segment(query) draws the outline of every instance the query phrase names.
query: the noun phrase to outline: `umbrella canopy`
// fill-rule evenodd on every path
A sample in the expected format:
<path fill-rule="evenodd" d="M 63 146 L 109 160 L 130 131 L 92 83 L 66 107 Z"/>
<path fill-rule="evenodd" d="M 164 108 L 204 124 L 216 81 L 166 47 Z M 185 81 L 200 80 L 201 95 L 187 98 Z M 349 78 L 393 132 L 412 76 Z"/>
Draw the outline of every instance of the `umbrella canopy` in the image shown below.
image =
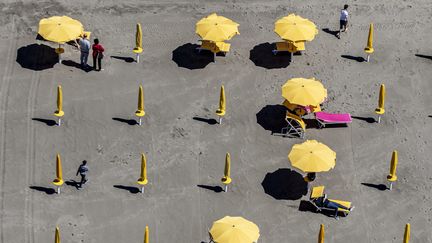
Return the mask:
<path fill-rule="evenodd" d="M 140 24 L 138 23 L 136 26 L 136 45 L 134 49 L 133 48 L 133 52 L 139 54 L 140 52 L 141 54 L 143 50 L 142 47 L 142 29 Z"/>
<path fill-rule="evenodd" d="M 147 168 L 146 157 L 144 153 L 142 153 L 141 156 L 141 167 L 140 176 L 138 180 L 137 181 L 138 184 L 142 185 L 146 185 L 148 183 L 147 174 Z"/>
<path fill-rule="evenodd" d="M 250 243 L 257 242 L 260 235 L 259 233 L 259 229 L 256 224 L 241 217 L 233 217 L 227 216 L 213 223 L 213 225 L 209 232 L 214 242 L 221 243 Z"/>
<path fill-rule="evenodd" d="M 321 82 L 312 78 L 312 79 L 299 78 L 295 78 L 287 81 L 282 87 L 282 95 L 289 103 L 304 106 L 310 106 L 308 105 L 317 106 L 320 104 L 326 99 L 327 95 L 327 91 Z"/>
<path fill-rule="evenodd" d="M 274 28 L 275 33 L 279 35 L 282 39 L 293 42 L 306 41 L 310 41 L 314 39 L 315 35 L 318 35 L 318 30 L 315 24 L 309 20 L 301 17 L 294 14 L 290 14 L 290 15 L 283 17 L 275 22 L 275 30 Z"/>
<path fill-rule="evenodd" d="M 238 28 L 239 24 L 223 16 L 218 16 L 215 12 L 197 22 L 196 27 L 196 32 L 203 40 L 207 40 L 215 42 L 219 42 L 229 40 L 234 36 L 239 33 Z"/>
<path fill-rule="evenodd" d="M 64 43 L 73 40 L 77 39 L 79 36 L 83 34 L 84 30 L 83 25 L 79 21 L 66 16 L 52 16 L 54 17 L 46 18 L 40 20 L 39 25 L 39 29 L 38 33 L 46 40 L 58 43 Z"/>
<path fill-rule="evenodd" d="M 328 171 L 334 167 L 336 163 L 336 153 L 332 150 L 326 145 L 319 142 L 315 140 L 308 140 L 301 144 L 295 144 L 289 154 L 288 157 L 291 162 L 291 165 L 307 173 L 314 172 L 319 172 Z"/>

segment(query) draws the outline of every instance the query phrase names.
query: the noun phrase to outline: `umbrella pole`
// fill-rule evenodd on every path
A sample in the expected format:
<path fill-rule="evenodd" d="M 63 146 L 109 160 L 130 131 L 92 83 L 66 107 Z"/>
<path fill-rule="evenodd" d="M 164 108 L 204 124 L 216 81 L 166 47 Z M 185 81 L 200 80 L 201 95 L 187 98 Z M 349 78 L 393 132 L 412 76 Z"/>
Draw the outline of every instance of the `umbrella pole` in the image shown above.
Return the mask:
<path fill-rule="evenodd" d="M 222 124 L 222 118 L 223 117 L 219 116 L 219 124 Z"/>
<path fill-rule="evenodd" d="M 59 116 L 58 121 L 58 126 L 61 126 L 61 118 Z"/>
<path fill-rule="evenodd" d="M 225 185 L 224 193 L 225 192 L 229 191 L 228 190 L 228 185 Z"/>
<path fill-rule="evenodd" d="M 144 193 L 144 186 L 142 186 L 141 189 L 141 193 Z"/>
<path fill-rule="evenodd" d="M 390 182 L 389 189 L 389 190 L 393 190 L 392 189 L 393 182 Z"/>
<path fill-rule="evenodd" d="M 367 57 L 366 62 L 369 62 L 370 60 L 370 54 L 368 54 Z"/>
<path fill-rule="evenodd" d="M 60 186 L 58 186 L 57 189 L 57 194 L 60 194 Z"/>
<path fill-rule="evenodd" d="M 136 62 L 139 63 L 139 54 L 137 52 L 136 57 Z"/>
<path fill-rule="evenodd" d="M 376 122 L 380 123 L 381 117 L 381 115 L 378 115 L 378 121 Z"/>
<path fill-rule="evenodd" d="M 141 126 L 142 124 L 142 119 L 143 118 L 139 117 L 138 125 Z"/>
<path fill-rule="evenodd" d="M 59 58 L 59 64 L 63 63 L 62 62 L 61 55 L 61 50 L 60 52 L 61 48 L 61 44 L 59 44 L 59 49 L 58 47 L 59 50 L 59 54 L 58 52 Z"/>

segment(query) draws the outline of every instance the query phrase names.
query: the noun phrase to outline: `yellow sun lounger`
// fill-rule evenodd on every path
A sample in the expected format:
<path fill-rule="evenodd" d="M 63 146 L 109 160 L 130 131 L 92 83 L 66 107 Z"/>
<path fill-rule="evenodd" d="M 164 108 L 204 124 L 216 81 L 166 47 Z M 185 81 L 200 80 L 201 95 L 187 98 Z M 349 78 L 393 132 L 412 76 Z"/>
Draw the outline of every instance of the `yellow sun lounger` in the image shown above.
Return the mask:
<path fill-rule="evenodd" d="M 287 111 L 285 120 L 287 121 L 288 125 L 287 127 L 281 129 L 281 133 L 285 136 L 294 135 L 296 135 L 303 139 L 305 135 L 305 133 L 306 125 L 302 119 L 302 118 Z"/>
<path fill-rule="evenodd" d="M 221 52 L 225 54 L 228 52 L 229 52 L 230 48 L 231 45 L 229 43 L 221 42 L 215 42 L 204 40 L 201 41 L 201 46 L 197 48 L 199 52 L 202 50 L 208 50 L 216 54 L 217 53 Z"/>
<path fill-rule="evenodd" d="M 336 218 L 340 215 L 345 216 L 347 216 L 353 208 L 351 202 L 339 200 L 332 199 L 328 199 L 327 198 L 327 196 L 324 192 L 325 187 L 323 186 L 317 186 L 312 188 L 310 197 L 310 201 L 314 207 L 315 207 L 317 212 L 325 211 L 329 211 L 333 213 L 335 218 Z M 327 203 L 327 201 L 328 200 L 331 204 Z M 337 205 L 340 207 L 333 207 Z M 330 205 L 333 204 L 330 208 L 329 204 Z"/>
<path fill-rule="evenodd" d="M 306 50 L 305 49 L 305 47 L 304 42 L 298 42 L 294 43 L 290 42 L 277 42 L 275 43 L 276 49 L 272 51 L 275 56 L 278 52 L 288 52 L 293 53 Z"/>

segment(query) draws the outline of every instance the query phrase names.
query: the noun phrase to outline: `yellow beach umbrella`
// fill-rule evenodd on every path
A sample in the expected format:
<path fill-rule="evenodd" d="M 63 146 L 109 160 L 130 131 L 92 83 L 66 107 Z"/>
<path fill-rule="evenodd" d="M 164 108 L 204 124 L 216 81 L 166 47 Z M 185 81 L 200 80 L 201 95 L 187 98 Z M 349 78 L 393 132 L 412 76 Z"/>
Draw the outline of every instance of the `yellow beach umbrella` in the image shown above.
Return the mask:
<path fill-rule="evenodd" d="M 60 236 L 59 227 L 56 227 L 55 234 L 55 243 L 60 243 L 61 241 L 60 240 Z"/>
<path fill-rule="evenodd" d="M 144 243 L 149 243 L 149 228 L 147 225 L 145 228 L 144 239 Z"/>
<path fill-rule="evenodd" d="M 136 46 L 133 50 L 135 54 L 136 53 L 138 54 L 142 52 L 143 51 L 142 46 L 142 29 L 140 24 L 138 23 L 136 26 Z"/>
<path fill-rule="evenodd" d="M 219 107 L 216 111 L 216 115 L 220 116 L 219 117 L 219 123 L 221 123 L 222 119 L 226 112 L 226 100 L 224 86 L 222 85 L 220 90 L 220 94 Z"/>
<path fill-rule="evenodd" d="M 386 97 L 385 85 L 381 83 L 379 95 L 378 106 L 375 110 L 376 114 L 381 115 L 385 113 L 385 95 Z"/>
<path fill-rule="evenodd" d="M 233 217 L 227 216 L 214 222 L 212 227 L 209 232 L 211 236 L 213 241 L 219 243 L 248 243 L 257 242 L 260 235 L 258 226 L 252 222 L 245 219 L 241 217 Z"/>
<path fill-rule="evenodd" d="M 398 161 L 398 153 L 395 149 L 392 154 L 392 157 L 390 167 L 390 171 L 387 177 L 387 179 L 390 183 L 390 191 L 392 188 L 392 183 L 396 181 L 397 181 L 397 177 L 396 172 Z"/>
<path fill-rule="evenodd" d="M 57 90 L 57 109 L 54 113 L 55 116 L 60 117 L 64 117 L 63 104 L 62 86 L 58 84 Z"/>
<path fill-rule="evenodd" d="M 410 223 L 406 224 L 405 228 L 404 237 L 403 243 L 409 243 L 410 239 L 410 224 L 408 224 Z"/>
<path fill-rule="evenodd" d="M 142 153 L 141 156 L 141 171 L 139 179 L 137 181 L 138 184 L 142 185 L 146 185 L 148 183 L 147 174 L 147 170 L 146 157 L 144 153 Z"/>
<path fill-rule="evenodd" d="M 138 105 L 137 109 L 135 113 L 136 116 L 139 117 L 139 121 L 138 124 L 141 125 L 141 121 L 143 116 L 145 115 L 144 106 L 144 97 L 143 88 L 141 84 L 139 87 L 138 101 Z"/>
<path fill-rule="evenodd" d="M 215 42 L 219 42 L 229 40 L 234 36 L 239 33 L 238 28 L 239 24 L 223 16 L 218 16 L 215 12 L 197 22 L 196 27 L 196 33 L 200 36 L 202 40 L 207 40 Z"/>
<path fill-rule="evenodd" d="M 294 78 L 287 81 L 282 87 L 282 97 L 286 99 L 289 103 L 298 105 L 307 106 L 311 105 L 313 106 L 317 106 L 325 100 L 327 96 L 327 91 L 321 82 L 312 78 L 311 79 L 299 78 Z"/>
<path fill-rule="evenodd" d="M 51 41 L 57 43 L 64 43 L 76 39 L 84 33 L 84 29 L 82 24 L 77 20 L 71 18 L 67 16 L 52 16 L 54 17 L 46 18 L 40 20 L 38 33 L 46 40 Z"/>
<path fill-rule="evenodd" d="M 274 29 L 275 33 L 279 35 L 282 39 L 293 42 L 306 41 L 310 41 L 314 39 L 315 35 L 318 35 L 318 30 L 315 24 L 311 21 L 294 14 L 290 14 L 287 16 L 283 17 L 275 22 L 275 27 Z"/>
<path fill-rule="evenodd" d="M 62 166 L 61 159 L 59 154 L 57 154 L 56 159 L 56 177 L 53 181 L 53 184 L 57 186 L 59 186 L 63 185 L 64 181 L 63 182 L 62 171 Z"/>
<path fill-rule="evenodd" d="M 323 223 L 322 225 L 321 223 L 320 228 L 318 239 L 318 243 L 324 243 L 325 241 L 325 231 Z"/>
<path fill-rule="evenodd" d="M 332 150 L 326 145 L 315 140 L 308 140 L 301 144 L 295 144 L 289 154 L 288 157 L 291 162 L 291 165 L 307 173 L 314 172 L 319 172 L 328 171 L 334 167 L 336 163 L 336 153 Z"/>
<path fill-rule="evenodd" d="M 230 169 L 231 165 L 230 154 L 228 153 L 226 153 L 225 166 L 224 172 L 224 176 L 221 180 L 223 184 L 224 183 L 226 185 L 230 184 L 232 181 L 231 177 L 230 176 Z"/>
<path fill-rule="evenodd" d="M 374 30 L 373 23 L 370 24 L 370 25 L 368 37 L 367 45 L 364 50 L 367 54 L 370 54 L 374 52 L 373 43 L 373 36 Z"/>

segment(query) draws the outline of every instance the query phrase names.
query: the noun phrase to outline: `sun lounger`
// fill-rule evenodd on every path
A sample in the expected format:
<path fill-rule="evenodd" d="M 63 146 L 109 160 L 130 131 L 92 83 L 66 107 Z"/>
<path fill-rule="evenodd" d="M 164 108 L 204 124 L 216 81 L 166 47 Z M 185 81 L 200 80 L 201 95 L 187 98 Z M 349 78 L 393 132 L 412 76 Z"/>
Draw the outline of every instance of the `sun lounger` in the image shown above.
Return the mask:
<path fill-rule="evenodd" d="M 350 213 L 353 208 L 351 202 L 339 200 L 331 199 L 327 199 L 327 197 L 325 193 L 324 192 L 325 187 L 323 186 L 317 186 L 312 188 L 310 197 L 310 201 L 312 205 L 316 208 L 317 212 L 326 211 L 330 211 L 334 216 L 336 218 L 341 215 L 346 216 Z M 324 206 L 324 202 L 325 200 L 329 200 L 331 202 L 336 203 L 344 207 L 346 208 L 332 208 L 326 207 Z M 350 209 L 345 209 L 348 208 Z"/>
<path fill-rule="evenodd" d="M 320 128 L 323 127 L 325 127 L 325 125 L 332 124 L 347 124 L 352 122 L 352 119 L 350 114 L 349 113 L 345 113 L 335 114 L 323 112 L 316 112 L 315 115 L 315 117 L 318 122 L 320 126 Z"/>
<path fill-rule="evenodd" d="M 306 50 L 305 49 L 305 47 L 304 42 L 298 42 L 294 43 L 290 42 L 277 42 L 276 41 L 275 46 L 277 48 L 272 51 L 275 56 L 278 52 L 288 52 L 293 53 Z"/>
<path fill-rule="evenodd" d="M 198 52 L 199 52 L 202 50 L 208 50 L 214 53 L 218 53 L 221 52 L 225 54 L 228 52 L 229 52 L 231 44 L 223 42 L 215 42 L 204 40 L 201 41 L 201 46 L 197 48 Z"/>
<path fill-rule="evenodd" d="M 223 42 L 216 42 L 215 45 L 216 43 L 216 48 L 217 52 L 221 52 L 225 54 L 229 52 L 231 44 Z"/>
<path fill-rule="evenodd" d="M 302 118 L 289 112 L 286 112 L 286 118 L 285 118 L 288 124 L 288 126 L 284 128 L 281 129 L 281 133 L 285 136 L 292 135 L 296 135 L 300 137 L 300 138 L 304 138 L 305 134 L 306 125 L 302 119 Z"/>

